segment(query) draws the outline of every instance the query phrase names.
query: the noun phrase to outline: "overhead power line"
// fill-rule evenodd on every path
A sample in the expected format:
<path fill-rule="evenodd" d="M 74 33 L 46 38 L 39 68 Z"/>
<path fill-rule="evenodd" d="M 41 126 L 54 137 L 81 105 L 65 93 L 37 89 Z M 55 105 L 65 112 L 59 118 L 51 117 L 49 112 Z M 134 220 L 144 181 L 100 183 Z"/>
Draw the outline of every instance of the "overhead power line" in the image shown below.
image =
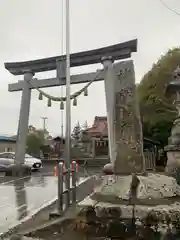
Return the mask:
<path fill-rule="evenodd" d="M 159 0 L 163 6 L 169 10 L 170 11 L 179 16 L 180 16 L 180 13 L 178 12 L 174 9 L 168 6 L 163 0 Z"/>

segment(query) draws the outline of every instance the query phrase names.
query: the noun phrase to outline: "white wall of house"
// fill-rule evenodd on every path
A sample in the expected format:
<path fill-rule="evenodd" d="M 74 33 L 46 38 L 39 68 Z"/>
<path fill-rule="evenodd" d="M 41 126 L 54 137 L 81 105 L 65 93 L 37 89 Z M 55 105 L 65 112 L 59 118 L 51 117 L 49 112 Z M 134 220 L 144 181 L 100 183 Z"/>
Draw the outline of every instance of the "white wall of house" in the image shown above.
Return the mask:
<path fill-rule="evenodd" d="M 16 142 L 8 141 L 4 141 L 0 140 L 0 152 L 4 152 L 7 151 L 12 152 L 10 151 L 15 152 L 16 148 Z"/>

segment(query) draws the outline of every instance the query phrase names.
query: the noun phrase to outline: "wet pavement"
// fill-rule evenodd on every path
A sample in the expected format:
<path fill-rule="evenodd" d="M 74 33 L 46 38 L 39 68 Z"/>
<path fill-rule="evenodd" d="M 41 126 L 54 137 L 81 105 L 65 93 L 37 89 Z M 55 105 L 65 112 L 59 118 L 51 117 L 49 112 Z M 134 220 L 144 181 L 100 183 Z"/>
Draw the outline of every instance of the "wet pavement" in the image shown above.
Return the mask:
<path fill-rule="evenodd" d="M 79 165 L 78 169 L 78 173 L 79 177 L 90 176 L 90 175 L 99 174 L 101 170 L 101 168 L 99 167 L 87 167 Z M 42 172 L 45 177 L 45 175 L 48 176 L 53 176 L 53 170 L 56 165 L 56 162 L 51 162 L 53 163 L 47 162 L 49 163 L 43 162 L 43 168 L 41 170 L 41 174 Z M 33 173 L 34 176 L 38 174 L 38 171 L 37 173 Z"/>
<path fill-rule="evenodd" d="M 0 178 L 0 234 L 7 231 L 12 227 L 18 224 L 24 219 L 29 216 L 30 216 L 39 209 L 46 205 L 57 198 L 57 177 L 48 176 L 44 176 L 41 174 L 36 174 L 35 176 L 27 177 L 21 179 L 15 180 L 11 178 Z M 79 178 L 79 182 L 82 182 L 83 178 Z"/>

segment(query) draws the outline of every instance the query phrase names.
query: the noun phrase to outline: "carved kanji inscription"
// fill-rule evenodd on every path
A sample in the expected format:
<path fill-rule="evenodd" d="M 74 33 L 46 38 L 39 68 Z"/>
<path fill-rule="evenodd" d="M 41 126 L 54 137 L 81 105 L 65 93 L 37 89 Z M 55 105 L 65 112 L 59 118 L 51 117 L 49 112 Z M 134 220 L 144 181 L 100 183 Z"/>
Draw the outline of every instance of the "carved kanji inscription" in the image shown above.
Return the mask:
<path fill-rule="evenodd" d="M 114 167 L 115 174 L 144 173 L 144 160 L 143 149 L 142 128 L 139 113 L 139 108 L 136 97 L 136 90 L 135 83 L 134 68 L 132 60 L 131 62 L 130 71 L 126 72 L 126 81 L 121 81 L 122 77 L 116 81 L 118 81 L 116 88 L 115 98 L 116 102 L 115 111 L 115 126 L 116 132 L 115 130 L 116 140 L 116 153 L 117 151 Z"/>

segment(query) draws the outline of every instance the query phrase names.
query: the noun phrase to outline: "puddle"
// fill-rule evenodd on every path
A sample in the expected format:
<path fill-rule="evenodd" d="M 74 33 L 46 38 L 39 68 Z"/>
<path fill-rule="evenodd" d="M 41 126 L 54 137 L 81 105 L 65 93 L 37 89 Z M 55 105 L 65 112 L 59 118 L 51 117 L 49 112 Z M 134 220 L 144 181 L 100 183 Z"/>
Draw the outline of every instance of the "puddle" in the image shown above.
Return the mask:
<path fill-rule="evenodd" d="M 0 184 L 0 234 L 1 234 L 17 224 L 18 224 L 26 217 L 30 216 L 39 209 L 53 200 L 57 198 L 57 177 L 49 177 L 37 176 L 34 177 L 23 179 L 19 181 L 10 181 L 5 184 Z M 83 178 L 78 181 L 82 182 Z"/>

